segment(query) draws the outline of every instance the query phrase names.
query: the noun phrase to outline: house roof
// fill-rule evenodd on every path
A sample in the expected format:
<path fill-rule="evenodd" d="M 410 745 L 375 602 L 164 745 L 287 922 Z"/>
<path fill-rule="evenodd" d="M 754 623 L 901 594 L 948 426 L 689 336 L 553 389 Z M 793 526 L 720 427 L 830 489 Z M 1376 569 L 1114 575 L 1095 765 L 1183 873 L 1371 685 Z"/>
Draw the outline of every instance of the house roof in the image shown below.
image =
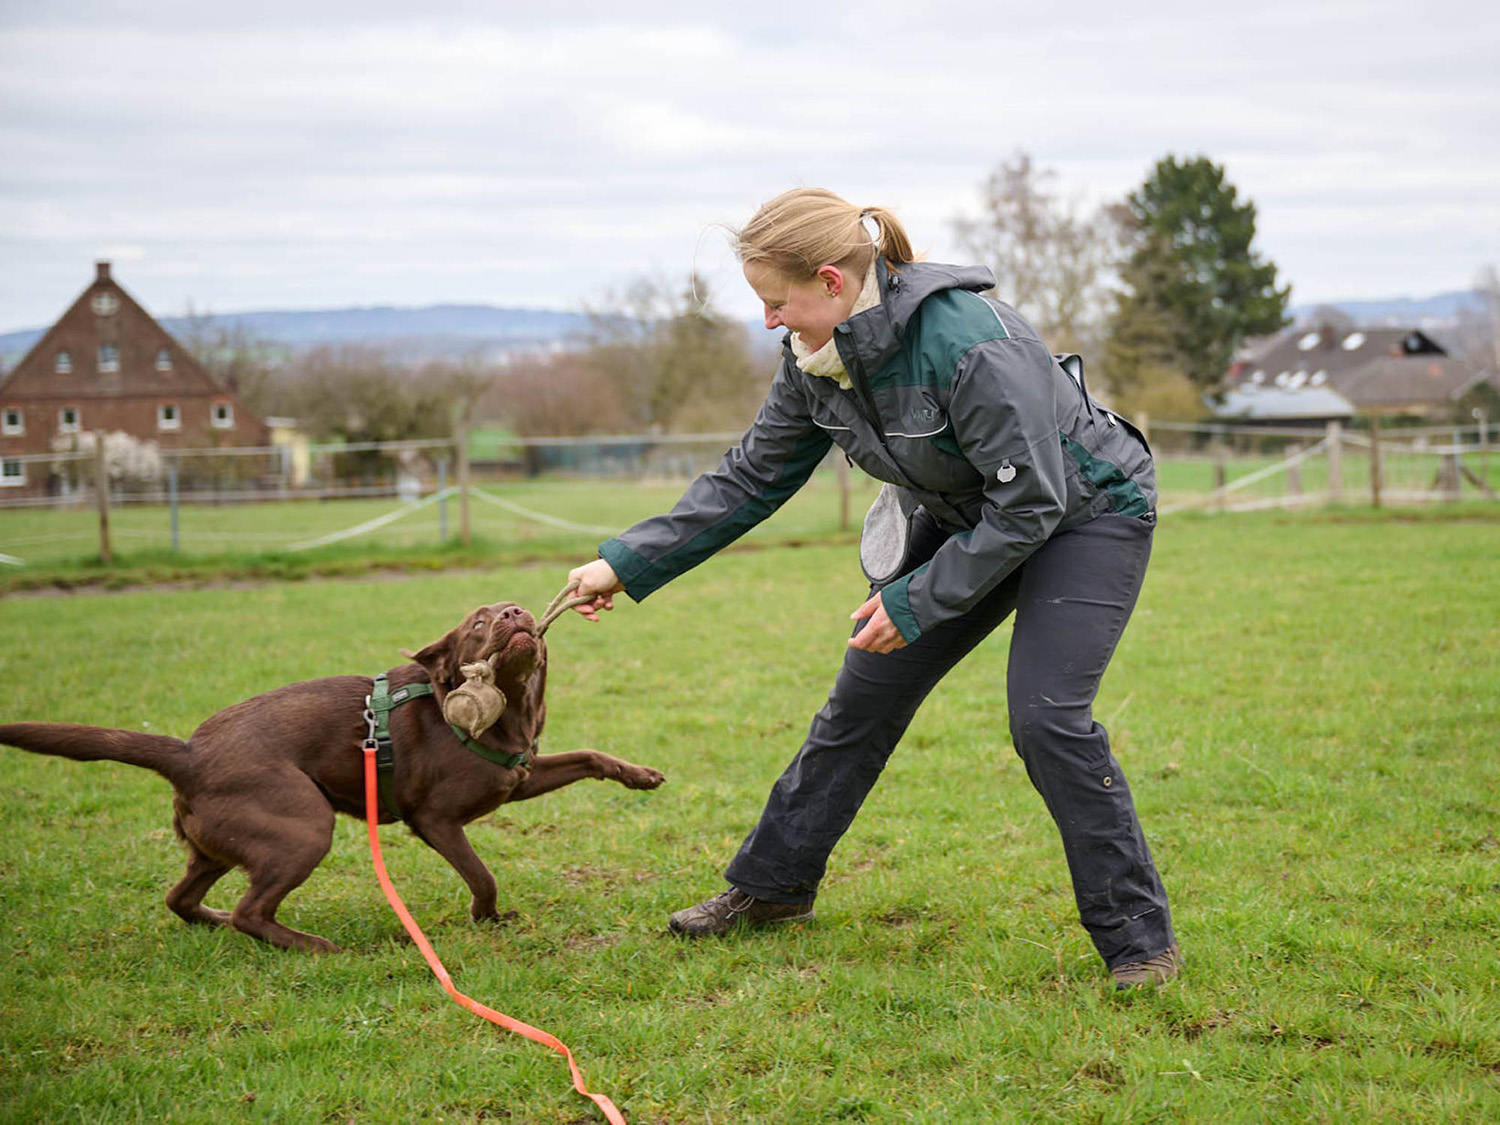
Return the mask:
<path fill-rule="evenodd" d="M 1419 328 L 1367 328 L 1324 325 L 1320 327 L 1293 327 L 1242 351 L 1223 381 L 1226 396 L 1239 391 L 1325 389 L 1338 393 L 1354 410 L 1403 408 L 1426 409 L 1442 405 L 1462 395 L 1474 381 L 1476 372 L 1467 364 L 1449 355 L 1441 344 Z M 1279 399 L 1264 399 L 1267 409 Z M 1285 405 L 1302 400 L 1287 399 Z"/>
<path fill-rule="evenodd" d="M 1297 421 L 1342 419 L 1352 417 L 1356 412 L 1354 406 L 1341 394 L 1326 386 L 1287 389 L 1274 386 L 1262 387 L 1251 385 L 1227 391 L 1214 411 L 1215 417 L 1225 420 L 1252 421 Z"/>
<path fill-rule="evenodd" d="M 225 395 L 226 391 L 200 363 L 112 278 L 109 262 L 97 262 L 95 279 L 0 382 L 0 391 L 10 400 L 65 398 L 74 401 L 136 397 L 142 394 Z M 116 349 L 112 369 L 101 362 L 101 347 Z M 59 353 L 67 353 L 66 369 L 58 361 Z"/>

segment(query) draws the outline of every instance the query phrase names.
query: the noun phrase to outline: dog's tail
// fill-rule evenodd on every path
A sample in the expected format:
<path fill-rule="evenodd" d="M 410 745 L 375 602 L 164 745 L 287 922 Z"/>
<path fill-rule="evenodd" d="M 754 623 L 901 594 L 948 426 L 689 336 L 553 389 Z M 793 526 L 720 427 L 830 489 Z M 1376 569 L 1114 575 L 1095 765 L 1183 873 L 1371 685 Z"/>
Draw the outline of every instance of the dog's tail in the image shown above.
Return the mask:
<path fill-rule="evenodd" d="M 187 765 L 188 744 L 173 737 L 74 724 L 25 722 L 0 725 L 0 742 L 33 752 L 64 757 L 79 761 L 110 760 L 151 769 L 172 781 Z"/>

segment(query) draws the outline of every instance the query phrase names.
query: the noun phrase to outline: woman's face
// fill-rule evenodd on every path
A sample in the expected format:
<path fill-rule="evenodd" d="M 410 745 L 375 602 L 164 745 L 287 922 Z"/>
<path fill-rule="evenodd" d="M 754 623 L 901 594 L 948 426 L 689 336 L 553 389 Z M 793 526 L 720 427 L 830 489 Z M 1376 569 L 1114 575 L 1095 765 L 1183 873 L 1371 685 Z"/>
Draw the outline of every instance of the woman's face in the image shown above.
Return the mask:
<path fill-rule="evenodd" d="M 768 329 L 785 327 L 796 333 L 807 347 L 815 351 L 831 340 L 835 326 L 846 319 L 858 294 L 857 286 L 845 283 L 845 274 L 835 266 L 824 265 L 811 280 L 797 282 L 789 281 L 774 270 L 756 263 L 746 263 L 743 273 L 763 304 L 764 322 Z"/>

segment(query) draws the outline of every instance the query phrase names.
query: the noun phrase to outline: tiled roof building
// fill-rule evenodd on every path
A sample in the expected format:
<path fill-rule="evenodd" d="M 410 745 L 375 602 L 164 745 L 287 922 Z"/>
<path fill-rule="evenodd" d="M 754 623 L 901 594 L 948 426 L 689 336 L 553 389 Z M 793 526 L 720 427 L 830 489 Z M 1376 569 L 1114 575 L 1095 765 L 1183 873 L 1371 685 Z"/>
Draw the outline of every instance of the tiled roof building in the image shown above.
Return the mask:
<path fill-rule="evenodd" d="M 266 425 L 223 387 L 112 278 L 109 262 L 98 262 L 95 280 L 0 383 L 0 486 L 37 492 L 46 486 L 45 471 L 19 460 L 22 455 L 56 452 L 69 434 L 84 432 L 123 432 L 164 450 L 232 446 L 263 446 L 269 441 Z"/>
<path fill-rule="evenodd" d="M 1492 374 L 1477 371 L 1452 355 L 1437 341 L 1420 329 L 1336 327 L 1328 326 L 1290 328 L 1275 336 L 1248 343 L 1224 379 L 1224 400 L 1217 415 L 1268 420 L 1279 417 L 1335 417 L 1353 414 L 1444 414 L 1470 389 Z"/>

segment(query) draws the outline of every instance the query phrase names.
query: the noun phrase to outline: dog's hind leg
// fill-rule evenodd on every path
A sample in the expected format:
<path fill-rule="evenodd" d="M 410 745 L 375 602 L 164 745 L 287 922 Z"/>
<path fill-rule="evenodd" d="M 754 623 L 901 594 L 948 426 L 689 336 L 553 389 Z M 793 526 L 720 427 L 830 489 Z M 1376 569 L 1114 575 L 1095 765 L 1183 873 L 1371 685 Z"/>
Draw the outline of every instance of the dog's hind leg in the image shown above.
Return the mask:
<path fill-rule="evenodd" d="M 209 908 L 201 904 L 206 892 L 232 867 L 206 855 L 190 842 L 187 842 L 190 854 L 187 870 L 183 877 L 167 894 L 166 901 L 170 909 L 187 922 L 225 926 L 231 920 L 228 912 Z"/>
<path fill-rule="evenodd" d="M 473 850 L 462 825 L 430 817 L 424 819 L 415 813 L 408 823 L 414 833 L 449 862 L 465 881 L 472 894 L 470 913 L 474 921 L 497 919 L 497 885 L 493 875 Z"/>
<path fill-rule="evenodd" d="M 261 803 L 251 808 L 241 806 L 232 824 L 219 824 L 220 836 L 227 835 L 230 842 L 225 852 L 236 857 L 247 872 L 249 887 L 230 915 L 230 924 L 236 929 L 278 946 L 314 952 L 336 952 L 338 947 L 324 938 L 293 929 L 276 921 L 275 914 L 282 901 L 313 872 L 331 847 L 335 818 L 334 810 L 314 783 L 300 771 L 278 776 L 267 790 L 257 795 Z"/>

